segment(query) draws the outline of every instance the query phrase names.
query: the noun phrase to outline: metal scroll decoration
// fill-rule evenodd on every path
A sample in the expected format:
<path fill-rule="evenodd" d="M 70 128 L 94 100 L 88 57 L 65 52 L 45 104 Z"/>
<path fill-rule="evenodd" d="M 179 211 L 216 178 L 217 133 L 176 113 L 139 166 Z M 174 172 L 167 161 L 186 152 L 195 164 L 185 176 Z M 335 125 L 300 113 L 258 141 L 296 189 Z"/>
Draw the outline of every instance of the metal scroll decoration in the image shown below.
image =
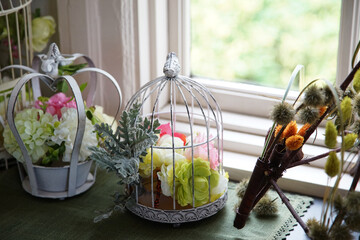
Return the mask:
<path fill-rule="evenodd" d="M 38 197 L 51 198 L 59 198 L 61 199 L 77 195 L 87 190 L 94 184 L 96 176 L 96 167 L 93 173 L 89 173 L 92 161 L 87 161 L 83 163 L 78 163 L 78 157 L 85 128 L 85 121 L 86 117 L 84 103 L 80 89 L 76 81 L 73 76 L 83 72 L 89 72 L 92 76 L 90 83 L 90 91 L 88 97 L 88 104 L 92 104 L 96 88 L 96 79 L 95 74 L 99 73 L 103 75 L 112 82 L 118 92 L 119 104 L 115 115 L 114 122 L 120 110 L 122 99 L 120 88 L 115 78 L 105 71 L 94 67 L 91 59 L 81 54 L 61 55 L 55 43 L 50 45 L 49 53 L 46 56 L 42 55 L 36 56 L 32 66 L 38 67 L 41 59 L 41 65 L 43 70 L 47 71 L 47 74 L 42 74 L 31 68 L 19 65 L 11 65 L 0 70 L 1 71 L 12 68 L 24 70 L 30 72 L 19 80 L 11 93 L 7 110 L 7 118 L 10 130 L 12 131 L 24 157 L 27 177 L 18 163 L 20 176 L 23 188 L 31 194 Z M 40 95 L 39 80 L 43 81 L 48 88 L 55 92 L 59 81 L 66 81 L 69 85 L 72 91 L 77 105 L 78 125 L 75 138 L 73 150 L 71 154 L 70 165 L 68 166 L 57 168 L 37 166 L 33 164 L 25 146 L 16 128 L 14 118 L 14 110 L 18 95 L 21 90 L 29 81 L 33 81 L 33 91 L 35 100 Z M 58 70 L 53 70 L 60 64 L 69 63 L 80 57 L 84 57 L 87 61 L 90 67 L 81 69 L 71 76 L 56 76 Z M 62 180 L 67 187 L 60 186 L 53 189 L 49 188 L 45 182 L 40 180 L 56 171 L 61 176 L 63 176 Z"/>
<path fill-rule="evenodd" d="M 198 207 L 194 209 L 174 210 L 165 210 L 147 207 L 136 203 L 134 199 L 127 202 L 126 207 L 133 213 L 138 216 L 148 220 L 165 223 L 181 223 L 197 221 L 214 215 L 224 207 L 226 203 L 228 196 L 227 192 L 214 202 L 203 206 Z"/>
<path fill-rule="evenodd" d="M 210 177 L 208 178 L 209 190 L 209 195 L 205 204 L 195 206 L 194 177 L 196 170 L 194 170 L 194 152 L 198 146 L 203 146 L 208 149 L 206 154 L 209 162 L 210 160 L 209 146 L 213 143 L 216 149 L 216 164 L 217 168 L 213 168 L 223 177 L 225 174 L 222 161 L 223 157 L 223 143 L 222 138 L 223 134 L 222 117 L 220 108 L 211 92 L 202 85 L 191 79 L 184 76 L 179 75 L 180 67 L 177 56 L 173 53 L 169 53 L 165 64 L 163 70 L 165 76 L 159 77 L 143 86 L 129 101 L 125 109 L 128 110 L 135 104 L 140 104 L 142 116 L 146 117 L 153 123 L 157 118 L 162 122 L 168 122 L 170 130 L 169 135 L 170 143 L 166 146 L 153 145 L 148 151 L 151 156 L 151 169 L 148 177 L 142 177 L 139 185 L 134 185 L 132 199 L 125 205 L 129 210 L 140 217 L 153 221 L 176 224 L 192 221 L 196 221 L 211 216 L 223 208 L 227 199 L 227 183 L 222 194 L 219 198 L 211 200 L 210 187 Z M 175 182 L 175 165 L 178 151 L 187 151 L 191 153 L 189 160 L 191 164 L 191 173 L 189 179 L 192 191 L 192 202 L 185 206 L 179 204 L 177 201 Z M 154 165 L 154 155 L 156 151 L 166 151 L 169 157 L 168 164 L 173 166 L 172 169 L 173 174 L 170 181 L 172 181 L 171 194 L 165 196 L 159 180 L 159 168 Z M 175 146 L 175 137 L 178 131 L 189 134 L 187 145 Z M 195 130 L 201 130 L 204 134 L 204 138 L 202 142 L 194 143 Z"/>

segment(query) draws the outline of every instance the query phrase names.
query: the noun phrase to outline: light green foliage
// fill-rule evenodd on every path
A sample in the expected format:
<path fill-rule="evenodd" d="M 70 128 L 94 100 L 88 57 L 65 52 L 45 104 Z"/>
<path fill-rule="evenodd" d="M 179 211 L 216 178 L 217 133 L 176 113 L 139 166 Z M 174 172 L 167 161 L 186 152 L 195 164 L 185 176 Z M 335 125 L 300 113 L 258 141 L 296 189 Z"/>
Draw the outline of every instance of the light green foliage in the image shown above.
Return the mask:
<path fill-rule="evenodd" d="M 143 118 L 139 115 L 140 111 L 140 105 L 134 104 L 132 108 L 128 112 L 124 111 L 119 121 L 119 125 L 114 133 L 108 124 L 101 123 L 100 125 L 96 124 L 96 129 L 101 137 L 104 138 L 104 146 L 99 148 L 95 147 L 91 148 L 92 152 L 91 158 L 96 161 L 99 166 L 108 170 L 109 171 L 115 171 L 119 178 L 121 183 L 129 184 L 137 182 L 139 176 L 138 171 L 140 156 L 146 156 L 146 149 L 148 148 L 156 142 L 158 138 L 156 134 L 160 131 L 155 129 L 160 125 L 157 119 L 152 124 L 147 118 Z"/>
<path fill-rule="evenodd" d="M 255 83 L 285 88 L 292 71 L 297 64 L 304 64 L 306 71 L 306 75 L 314 77 L 321 76 L 335 81 L 336 71 L 337 51 L 341 1 L 335 0 L 306 0 L 288 1 L 276 0 L 270 1 L 266 0 L 246 1 L 228 0 L 224 1 L 208 0 L 191 0 L 191 41 L 192 45 L 191 56 L 192 71 L 194 75 L 233 81 L 249 81 Z"/>

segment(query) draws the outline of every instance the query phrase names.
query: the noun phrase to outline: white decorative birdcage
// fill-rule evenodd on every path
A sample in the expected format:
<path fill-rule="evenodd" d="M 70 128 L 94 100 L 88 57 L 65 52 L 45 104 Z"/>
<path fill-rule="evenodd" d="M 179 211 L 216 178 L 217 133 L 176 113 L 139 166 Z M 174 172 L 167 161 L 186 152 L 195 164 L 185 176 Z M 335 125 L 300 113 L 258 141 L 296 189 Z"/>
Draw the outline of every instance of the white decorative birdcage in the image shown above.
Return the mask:
<path fill-rule="evenodd" d="M 27 66 L 31 66 L 31 61 L 33 57 L 31 34 L 31 4 L 32 0 L 21 0 L 17 1 L 13 0 L 5 0 L 0 2 L 0 69 L 8 65 L 18 64 Z M 0 130 L 1 136 L 6 119 L 6 108 L 9 96 L 11 91 L 20 77 L 25 73 L 21 70 L 17 71 L 13 69 L 6 72 L 0 72 Z M 3 149 L 3 140 L 0 136 L 0 166 L 4 163 L 6 170 L 8 167 L 8 159 L 12 157 Z M 22 109 L 27 104 L 26 95 L 29 95 L 30 89 L 29 87 L 23 89 L 21 93 L 21 101 L 18 101 L 16 109 Z"/>
<path fill-rule="evenodd" d="M 96 175 L 96 166 L 91 173 L 92 160 L 87 157 L 80 162 L 82 147 L 86 133 L 93 134 L 93 145 L 95 148 L 98 144 L 95 129 L 85 130 L 93 123 L 85 118 L 94 113 L 85 109 L 84 102 L 80 88 L 73 76 L 80 73 L 89 72 L 91 77 L 89 82 L 90 88 L 87 98 L 87 107 L 93 106 L 93 101 L 96 89 L 96 73 L 100 73 L 111 81 L 118 93 L 118 107 L 114 119 L 111 124 L 115 122 L 116 117 L 120 110 L 122 99 L 120 88 L 116 80 L 108 73 L 103 70 L 94 67 L 91 59 L 81 54 L 62 55 L 55 44 L 51 44 L 47 55 L 42 54 L 35 57 L 32 65 L 35 69 L 19 65 L 9 66 L 1 70 L 13 68 L 31 72 L 21 78 L 16 84 L 10 96 L 7 111 L 7 115 L 8 125 L 20 149 L 22 157 L 17 156 L 17 160 L 21 159 L 21 163 L 18 162 L 20 176 L 23 188 L 29 193 L 34 196 L 46 198 L 56 198 L 61 199 L 77 195 L 87 190 L 94 184 Z M 69 163 L 61 166 L 43 166 L 33 161 L 29 148 L 31 149 L 30 144 L 25 145 L 24 134 L 21 137 L 18 130 L 26 126 L 26 119 L 19 121 L 17 126 L 15 120 L 15 108 L 17 99 L 21 90 L 28 82 L 33 81 L 38 88 L 34 90 L 34 98 L 41 96 L 39 85 L 40 80 L 51 90 L 55 92 L 59 89 L 57 87 L 59 82 L 66 82 L 72 91 L 76 106 L 76 114 L 69 115 L 68 122 L 77 122 L 75 129 L 75 134 L 69 131 L 73 128 L 68 128 L 64 136 L 64 141 L 68 141 L 72 149 L 69 155 Z M 58 65 L 66 65 L 72 63 L 76 58 L 84 57 L 90 67 L 80 69 L 71 75 L 58 76 Z M 52 132 L 61 131 L 61 116 L 53 117 L 59 113 L 54 113 L 52 119 L 45 124 L 49 124 Z M 46 107 L 46 114 L 44 109 L 40 110 L 37 116 L 37 121 L 42 122 L 41 117 L 48 113 L 47 105 L 38 102 L 38 104 Z M 47 145 L 49 140 L 54 141 L 50 133 L 50 137 L 43 143 Z M 72 101 L 70 96 L 64 103 L 65 105 Z M 15 158 L 17 153 L 12 147 L 13 152 L 10 152 Z M 40 73 L 35 70 L 41 68 L 44 73 Z M 29 135 L 42 134 L 37 131 Z M 71 139 L 72 134 L 74 134 L 74 140 Z M 60 112 L 64 115 L 63 108 Z M 52 142 L 53 145 L 57 142 Z"/>
<path fill-rule="evenodd" d="M 142 116 L 148 118 L 153 125 L 157 119 L 162 124 L 157 128 L 161 130 L 158 141 L 147 150 L 147 155 L 141 159 L 139 167 L 140 184 L 132 188 L 133 196 L 126 206 L 131 212 L 145 219 L 177 225 L 181 223 L 199 220 L 213 215 L 223 208 L 227 199 L 227 189 L 228 177 L 223 168 L 223 135 L 222 116 L 220 108 L 211 92 L 202 85 L 187 77 L 179 75 L 180 67 L 175 53 L 169 53 L 163 70 L 165 75 L 146 84 L 132 97 L 126 106 L 126 110 L 131 109 L 134 104 L 140 104 L 142 111 Z M 169 100 L 163 107 L 160 102 L 165 99 Z M 150 109 L 147 113 L 144 108 Z"/>

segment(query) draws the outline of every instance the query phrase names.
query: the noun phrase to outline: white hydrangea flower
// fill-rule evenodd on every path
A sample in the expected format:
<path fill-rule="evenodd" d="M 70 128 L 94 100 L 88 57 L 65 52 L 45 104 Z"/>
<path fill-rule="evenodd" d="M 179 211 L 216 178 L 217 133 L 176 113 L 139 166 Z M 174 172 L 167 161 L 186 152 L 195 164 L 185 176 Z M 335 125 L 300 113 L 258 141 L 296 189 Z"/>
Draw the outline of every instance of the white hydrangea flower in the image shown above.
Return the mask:
<path fill-rule="evenodd" d="M 161 189 L 162 193 L 166 196 L 172 196 L 172 190 L 170 184 L 169 186 L 169 181 L 173 180 L 171 179 L 170 178 L 169 173 L 172 173 L 172 165 L 165 166 L 165 164 L 164 163 L 161 167 L 161 171 L 157 172 L 157 175 L 159 179 L 161 182 Z"/>
<path fill-rule="evenodd" d="M 53 142 L 60 145 L 64 141 L 66 149 L 63 158 L 63 162 L 70 162 L 71 155 L 76 134 L 77 126 L 77 110 L 73 108 L 61 108 L 62 115 L 59 125 L 55 127 L 54 134 L 51 138 Z M 92 125 L 90 120 L 86 118 L 85 131 L 80 150 L 78 162 L 85 161 L 91 154 L 91 150 L 90 152 L 89 147 L 96 147 L 98 143 L 96 135 L 94 126 Z"/>
<path fill-rule="evenodd" d="M 15 117 L 15 124 L 20 135 L 20 136 L 24 143 L 32 160 L 33 163 L 37 162 L 40 158 L 44 156 L 48 149 L 46 142 L 51 134 L 51 126 L 53 125 L 54 119 L 49 113 L 45 113 L 41 110 L 32 108 L 33 109 L 26 109 L 18 113 Z M 5 129 L 3 134 L 4 138 L 4 145 L 5 149 L 19 161 L 24 163 L 24 159 L 19 146 L 14 137 L 8 125 L 7 125 Z"/>
<path fill-rule="evenodd" d="M 219 180 L 218 185 L 212 188 L 211 191 L 212 201 L 216 200 L 218 198 L 224 193 L 227 188 L 229 179 L 228 178 L 228 173 L 224 174 L 226 175 L 220 174 L 219 176 Z"/>

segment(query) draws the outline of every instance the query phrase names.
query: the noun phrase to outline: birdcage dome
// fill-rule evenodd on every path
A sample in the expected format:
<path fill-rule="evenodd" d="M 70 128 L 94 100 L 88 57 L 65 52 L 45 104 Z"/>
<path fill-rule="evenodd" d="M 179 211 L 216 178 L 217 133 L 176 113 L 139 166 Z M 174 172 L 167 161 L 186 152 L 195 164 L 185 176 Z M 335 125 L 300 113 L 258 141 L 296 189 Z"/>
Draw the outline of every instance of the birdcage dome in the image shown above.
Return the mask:
<path fill-rule="evenodd" d="M 180 66 L 175 53 L 169 53 L 163 71 L 165 75 L 145 84 L 129 101 L 125 110 L 130 110 L 135 104 L 139 105 L 142 111 L 142 117 L 149 119 L 152 125 L 160 123 L 158 141 L 147 150 L 146 156 L 142 158 L 139 165 L 140 183 L 134 190 L 133 200 L 127 206 L 131 211 L 140 216 L 150 220 L 177 224 L 182 222 L 195 221 L 213 215 L 224 206 L 227 198 L 227 187 L 228 177 L 224 171 L 222 162 L 223 158 L 223 131 L 221 110 L 214 97 L 209 90 L 202 85 L 187 77 L 179 75 Z"/>

